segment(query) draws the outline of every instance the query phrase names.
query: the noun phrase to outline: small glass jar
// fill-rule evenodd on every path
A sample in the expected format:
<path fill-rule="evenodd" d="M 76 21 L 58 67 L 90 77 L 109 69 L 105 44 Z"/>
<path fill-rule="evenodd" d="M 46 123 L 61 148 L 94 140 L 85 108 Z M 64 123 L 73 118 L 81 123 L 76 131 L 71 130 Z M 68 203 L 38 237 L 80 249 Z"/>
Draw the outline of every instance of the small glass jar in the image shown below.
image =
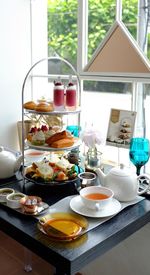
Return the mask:
<path fill-rule="evenodd" d="M 77 96 L 76 85 L 74 84 L 73 83 L 71 79 L 71 78 L 70 76 L 70 80 L 66 89 L 66 109 L 69 110 L 74 110 L 76 109 L 77 101 Z"/>
<path fill-rule="evenodd" d="M 101 157 L 102 153 L 98 151 L 97 150 L 95 147 L 94 148 L 90 148 L 87 153 L 87 166 L 92 169 L 93 168 L 95 168 L 100 167 L 101 163 Z"/>
<path fill-rule="evenodd" d="M 54 85 L 53 99 L 54 103 L 54 109 L 57 110 L 64 110 L 64 87 L 61 82 L 60 80 L 59 80 L 55 82 Z"/>

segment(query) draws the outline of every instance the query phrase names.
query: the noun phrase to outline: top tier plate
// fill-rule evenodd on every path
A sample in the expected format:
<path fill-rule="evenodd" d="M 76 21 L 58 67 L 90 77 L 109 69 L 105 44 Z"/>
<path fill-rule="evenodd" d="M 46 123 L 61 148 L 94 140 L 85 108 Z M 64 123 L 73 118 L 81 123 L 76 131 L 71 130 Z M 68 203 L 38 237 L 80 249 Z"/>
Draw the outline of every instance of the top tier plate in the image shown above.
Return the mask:
<path fill-rule="evenodd" d="M 35 111 L 35 110 L 26 109 L 24 110 L 28 113 L 38 114 L 45 115 L 55 115 L 53 116 L 61 114 L 63 115 L 74 114 L 79 113 L 81 112 L 81 108 L 80 107 L 75 110 L 70 111 L 72 110 L 65 110 L 61 111 L 57 110 L 59 111 L 44 112 Z"/>

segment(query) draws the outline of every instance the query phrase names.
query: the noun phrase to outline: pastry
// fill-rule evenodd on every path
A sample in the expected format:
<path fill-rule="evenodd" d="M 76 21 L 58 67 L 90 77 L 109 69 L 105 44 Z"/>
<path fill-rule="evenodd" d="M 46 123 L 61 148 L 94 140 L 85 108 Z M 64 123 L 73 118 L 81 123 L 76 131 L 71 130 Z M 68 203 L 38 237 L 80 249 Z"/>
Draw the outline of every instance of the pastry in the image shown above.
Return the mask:
<path fill-rule="evenodd" d="M 38 103 L 35 109 L 36 111 L 41 112 L 52 112 L 54 110 L 53 105 L 52 103 L 48 103 L 43 101 L 39 103 Z"/>
<path fill-rule="evenodd" d="M 26 213 L 28 213 L 32 214 L 36 212 L 40 203 L 42 202 L 42 199 L 40 197 L 34 196 L 25 196 L 27 197 L 23 197 L 20 201 L 20 203 L 23 209 Z"/>
<path fill-rule="evenodd" d="M 37 132 L 37 128 L 35 125 L 33 128 L 32 126 L 28 134 L 27 135 L 27 140 L 30 142 L 32 142 L 33 135 Z"/>
<path fill-rule="evenodd" d="M 74 138 L 63 138 L 65 139 L 60 139 L 56 141 L 52 142 L 50 146 L 53 148 L 60 148 L 71 147 L 74 143 Z"/>
<path fill-rule="evenodd" d="M 34 101 L 29 101 L 25 103 L 24 102 L 23 107 L 26 109 L 35 110 L 35 109 L 37 105 Z"/>
<path fill-rule="evenodd" d="M 46 138 L 46 142 L 50 147 L 52 143 L 59 140 L 63 139 L 67 139 L 72 138 L 72 135 L 68 132 L 64 130 L 64 131 L 59 132 L 51 136 L 47 139 Z"/>
<path fill-rule="evenodd" d="M 45 143 L 45 136 L 42 130 L 38 131 L 32 136 L 31 144 L 32 143 L 34 145 L 44 145 Z"/>

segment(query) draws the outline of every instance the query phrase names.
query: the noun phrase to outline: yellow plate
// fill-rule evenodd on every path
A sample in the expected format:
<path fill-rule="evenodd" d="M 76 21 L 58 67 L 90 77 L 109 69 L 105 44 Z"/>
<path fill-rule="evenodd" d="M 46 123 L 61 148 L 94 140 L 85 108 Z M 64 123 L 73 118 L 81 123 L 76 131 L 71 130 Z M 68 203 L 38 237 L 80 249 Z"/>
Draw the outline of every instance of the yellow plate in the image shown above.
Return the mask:
<path fill-rule="evenodd" d="M 79 215 L 73 213 L 55 212 L 56 213 L 49 214 L 41 218 L 38 223 L 38 227 L 43 233 L 47 235 L 51 238 L 55 240 L 64 241 L 70 241 L 75 239 L 83 234 L 86 230 L 88 226 L 88 222 L 87 222 L 86 218 L 83 217 Z"/>

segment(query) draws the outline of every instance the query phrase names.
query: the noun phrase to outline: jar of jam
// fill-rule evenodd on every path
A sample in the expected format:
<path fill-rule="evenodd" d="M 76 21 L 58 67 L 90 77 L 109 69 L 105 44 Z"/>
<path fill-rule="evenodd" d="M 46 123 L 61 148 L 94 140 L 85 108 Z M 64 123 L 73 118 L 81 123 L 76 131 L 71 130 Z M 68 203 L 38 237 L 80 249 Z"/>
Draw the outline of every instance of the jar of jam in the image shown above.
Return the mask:
<path fill-rule="evenodd" d="M 64 110 L 64 87 L 60 79 L 57 80 L 59 81 L 55 81 L 54 84 L 53 99 L 54 105 L 54 109 L 57 110 Z"/>

